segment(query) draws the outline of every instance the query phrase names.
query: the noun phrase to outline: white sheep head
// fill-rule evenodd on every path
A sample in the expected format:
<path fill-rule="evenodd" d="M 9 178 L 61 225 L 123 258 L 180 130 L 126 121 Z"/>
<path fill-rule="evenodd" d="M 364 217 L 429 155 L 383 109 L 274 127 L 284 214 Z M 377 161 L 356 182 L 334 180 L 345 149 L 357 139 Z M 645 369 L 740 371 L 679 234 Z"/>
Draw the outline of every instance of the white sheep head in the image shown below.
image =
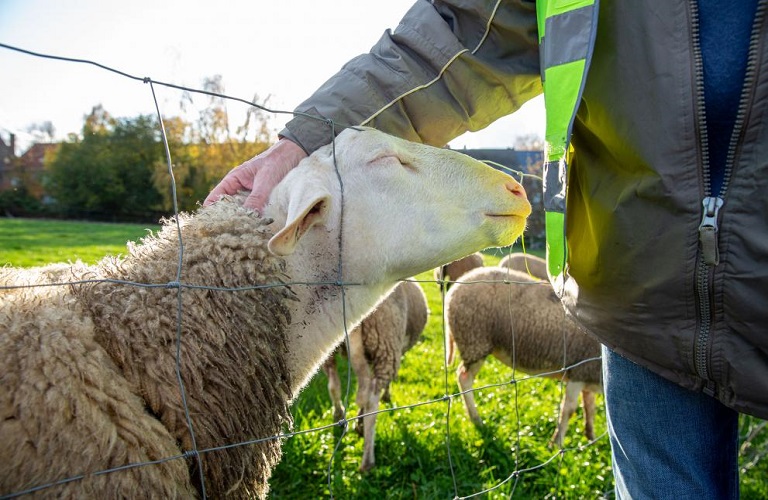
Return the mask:
<path fill-rule="evenodd" d="M 273 253 L 286 256 L 297 253 L 342 251 L 343 280 L 347 282 L 368 283 L 390 282 L 413 275 L 485 248 L 512 244 L 523 232 L 531 207 L 520 184 L 511 177 L 461 153 L 406 141 L 369 128 L 352 128 L 339 133 L 334 145 L 327 145 L 303 161 L 275 188 L 265 212 L 281 228 L 268 244 Z M 341 248 L 339 242 L 343 218 L 343 229 Z"/>

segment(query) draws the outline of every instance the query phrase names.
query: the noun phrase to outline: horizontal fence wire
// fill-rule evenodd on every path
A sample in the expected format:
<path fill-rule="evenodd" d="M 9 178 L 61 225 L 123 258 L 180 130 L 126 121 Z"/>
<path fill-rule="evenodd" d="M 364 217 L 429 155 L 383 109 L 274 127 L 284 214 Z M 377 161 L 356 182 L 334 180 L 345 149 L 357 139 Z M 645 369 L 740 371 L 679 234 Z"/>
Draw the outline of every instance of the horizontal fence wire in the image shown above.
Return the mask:
<path fill-rule="evenodd" d="M 195 441 L 195 431 L 187 401 L 182 374 L 184 369 L 181 360 L 183 304 L 181 295 L 188 290 L 236 292 L 284 287 L 295 285 L 338 287 L 343 297 L 346 289 L 361 284 L 343 282 L 343 264 L 340 251 L 336 281 L 269 283 L 229 288 L 198 283 L 183 282 L 183 255 L 185 243 L 182 237 L 172 159 L 164 127 L 163 116 L 155 94 L 155 86 L 161 86 L 181 91 L 206 95 L 237 102 L 257 108 L 267 113 L 298 115 L 321 122 L 328 127 L 328 142 L 333 144 L 333 159 L 336 166 L 335 138 L 337 131 L 354 125 L 339 123 L 313 115 L 269 108 L 246 99 L 137 76 L 90 60 L 39 53 L 0 42 L 0 47 L 34 57 L 86 65 L 149 85 L 160 128 L 166 155 L 166 165 L 172 194 L 174 221 L 178 235 L 179 252 L 175 280 L 163 283 L 142 283 L 113 279 L 66 280 L 26 284 L 0 285 L 0 291 L 38 287 L 56 287 L 87 284 L 175 289 L 177 294 L 176 325 L 176 376 L 192 447 L 180 454 L 138 463 L 129 463 L 98 471 L 90 471 L 67 478 L 39 485 L 20 491 L 0 493 L 2 499 L 42 492 L 49 488 L 79 481 L 89 476 L 116 473 L 140 467 L 149 467 L 175 460 L 196 460 L 198 471 L 203 471 L 200 455 L 275 440 L 285 440 L 297 436 L 340 428 L 342 432 L 338 439 L 326 471 L 327 484 L 330 497 L 334 497 L 332 478 L 333 474 L 333 463 L 350 424 L 372 414 L 384 414 L 433 405 L 446 405 L 445 438 L 448 465 L 453 483 L 454 491 L 445 493 L 456 498 L 470 498 L 486 495 L 510 482 L 517 482 L 522 475 L 551 465 L 566 453 L 584 449 L 605 438 L 605 432 L 582 446 L 553 450 L 549 458 L 537 465 L 516 469 L 490 488 L 460 497 L 451 451 L 450 417 L 453 401 L 467 393 L 506 387 L 512 388 L 517 412 L 517 386 L 531 380 L 558 376 L 563 377 L 566 371 L 586 363 L 600 363 L 600 357 L 583 360 L 559 370 L 511 379 L 504 382 L 477 386 L 467 391 L 454 391 L 450 389 L 448 363 L 443 364 L 444 396 L 392 407 L 354 416 L 345 415 L 342 419 L 331 424 L 233 443 L 225 443 L 209 448 L 199 448 Z M 484 281 L 438 280 L 428 281 L 412 279 L 408 281 L 441 285 L 459 283 L 470 284 Z M 349 406 L 352 376 L 351 363 L 347 365 L 345 408 Z M 530 175 L 495 163 L 494 167 L 507 171 L 521 179 Z M 200 472 L 199 482 L 202 498 L 207 497 L 205 479 Z M 519 453 L 520 417 L 518 412 L 516 416 L 518 422 L 517 441 L 514 453 Z M 337 167 L 336 173 L 343 198 L 344 192 L 342 179 Z M 349 333 L 345 327 L 343 342 L 349 350 Z M 342 311 L 343 325 L 347 324 L 347 312 L 345 307 Z M 441 294 L 442 305 L 445 306 L 445 290 Z M 521 282 L 510 279 L 503 282 L 508 284 Z M 531 286 L 543 286 L 539 283 L 524 282 Z M 445 335 L 445 316 L 441 324 Z M 342 237 L 339 245 L 345 244 Z M 344 203 L 342 198 L 342 220 Z"/>

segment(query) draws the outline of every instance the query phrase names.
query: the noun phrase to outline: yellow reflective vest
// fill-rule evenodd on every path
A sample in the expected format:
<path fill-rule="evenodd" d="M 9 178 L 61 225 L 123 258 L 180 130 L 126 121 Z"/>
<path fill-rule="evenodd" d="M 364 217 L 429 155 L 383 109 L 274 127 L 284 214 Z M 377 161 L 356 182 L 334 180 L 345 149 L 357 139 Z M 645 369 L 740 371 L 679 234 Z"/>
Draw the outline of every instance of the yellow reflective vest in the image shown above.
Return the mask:
<path fill-rule="evenodd" d="M 570 139 L 574 119 L 583 90 L 594 44 L 597 22 L 598 0 L 550 0 L 537 2 L 537 16 L 540 48 L 541 69 L 546 115 L 544 179 L 544 200 L 546 231 L 548 272 L 555 288 L 561 290 L 567 259 L 567 249 L 565 241 L 565 208 Z"/>

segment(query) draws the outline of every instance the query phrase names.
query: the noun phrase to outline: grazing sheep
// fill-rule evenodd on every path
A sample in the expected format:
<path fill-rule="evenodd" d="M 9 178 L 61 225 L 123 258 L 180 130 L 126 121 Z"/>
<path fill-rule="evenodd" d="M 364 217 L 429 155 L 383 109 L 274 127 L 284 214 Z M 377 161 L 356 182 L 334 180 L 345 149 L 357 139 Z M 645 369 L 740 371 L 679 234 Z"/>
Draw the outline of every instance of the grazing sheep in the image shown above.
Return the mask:
<path fill-rule="evenodd" d="M 375 464 L 374 447 L 376 419 L 380 398 L 389 403 L 389 383 L 396 378 L 403 355 L 415 345 L 426 325 L 429 313 L 426 295 L 416 282 L 404 281 L 397 285 L 385 299 L 349 333 L 349 360 L 357 379 L 357 391 L 356 402 L 363 419 L 357 421 L 357 431 L 364 436 L 364 448 L 360 471 L 369 471 Z M 334 407 L 334 419 L 341 420 L 344 416 L 345 410 L 341 400 L 341 386 L 334 352 L 322 367 L 328 378 L 328 388 Z"/>
<path fill-rule="evenodd" d="M 531 254 L 516 252 L 506 256 L 498 263 L 498 267 L 504 267 L 523 272 L 535 278 L 543 280 L 548 280 L 546 260 Z"/>
<path fill-rule="evenodd" d="M 585 421 L 585 433 L 589 439 L 594 439 L 594 391 L 602 391 L 601 363 L 597 361 L 579 362 L 602 356 L 599 343 L 579 329 L 575 323 L 566 317 L 562 305 L 549 284 L 532 278 L 526 273 L 498 267 L 488 267 L 471 271 L 464 276 L 462 282 L 451 289 L 446 298 L 447 345 L 448 363 L 453 362 L 454 342 L 462 359 L 456 374 L 469 417 L 478 426 L 482 421 L 477 411 L 471 389 L 475 378 L 487 356 L 492 355 L 508 366 L 529 374 L 551 374 L 546 376 L 565 382 L 565 395 L 560 412 L 560 420 L 551 441 L 561 447 L 567 430 L 569 420 L 577 408 L 579 392 L 583 394 Z"/>
<path fill-rule="evenodd" d="M 470 270 L 484 266 L 483 253 L 477 252 L 441 266 L 435 269 L 433 275 L 435 281 L 439 284 L 441 291 L 447 291 L 453 283 L 457 281 L 461 276 Z"/>
<path fill-rule="evenodd" d="M 192 497 L 202 496 L 266 497 L 270 472 L 281 456 L 279 435 L 291 424 L 289 404 L 342 338 L 345 327 L 351 328 L 400 280 L 484 247 L 509 245 L 521 234 L 531 207 L 515 180 L 459 153 L 403 141 L 371 129 L 349 129 L 294 168 L 274 190 L 262 216 L 241 206 L 243 197 L 228 198 L 178 218 L 179 234 L 173 221 L 129 249 L 124 258 L 107 258 L 94 266 L 73 266 L 71 280 L 103 280 L 58 286 L 19 288 L 0 300 L 0 496 L 37 488 L 36 495 L 55 498 Z M 21 284 L 25 270 L 16 270 Z"/>

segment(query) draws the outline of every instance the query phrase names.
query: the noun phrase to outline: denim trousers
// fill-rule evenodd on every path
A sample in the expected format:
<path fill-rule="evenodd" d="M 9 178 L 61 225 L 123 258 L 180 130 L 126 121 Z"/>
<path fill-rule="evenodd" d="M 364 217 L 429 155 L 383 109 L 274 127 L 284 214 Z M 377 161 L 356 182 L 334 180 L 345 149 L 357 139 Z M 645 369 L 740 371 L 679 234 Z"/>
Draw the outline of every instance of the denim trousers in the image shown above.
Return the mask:
<path fill-rule="evenodd" d="M 603 369 L 607 424 L 611 447 L 616 499 L 736 499 L 739 495 L 738 451 L 738 412 L 728 408 L 710 396 L 685 389 L 603 347 Z"/>

